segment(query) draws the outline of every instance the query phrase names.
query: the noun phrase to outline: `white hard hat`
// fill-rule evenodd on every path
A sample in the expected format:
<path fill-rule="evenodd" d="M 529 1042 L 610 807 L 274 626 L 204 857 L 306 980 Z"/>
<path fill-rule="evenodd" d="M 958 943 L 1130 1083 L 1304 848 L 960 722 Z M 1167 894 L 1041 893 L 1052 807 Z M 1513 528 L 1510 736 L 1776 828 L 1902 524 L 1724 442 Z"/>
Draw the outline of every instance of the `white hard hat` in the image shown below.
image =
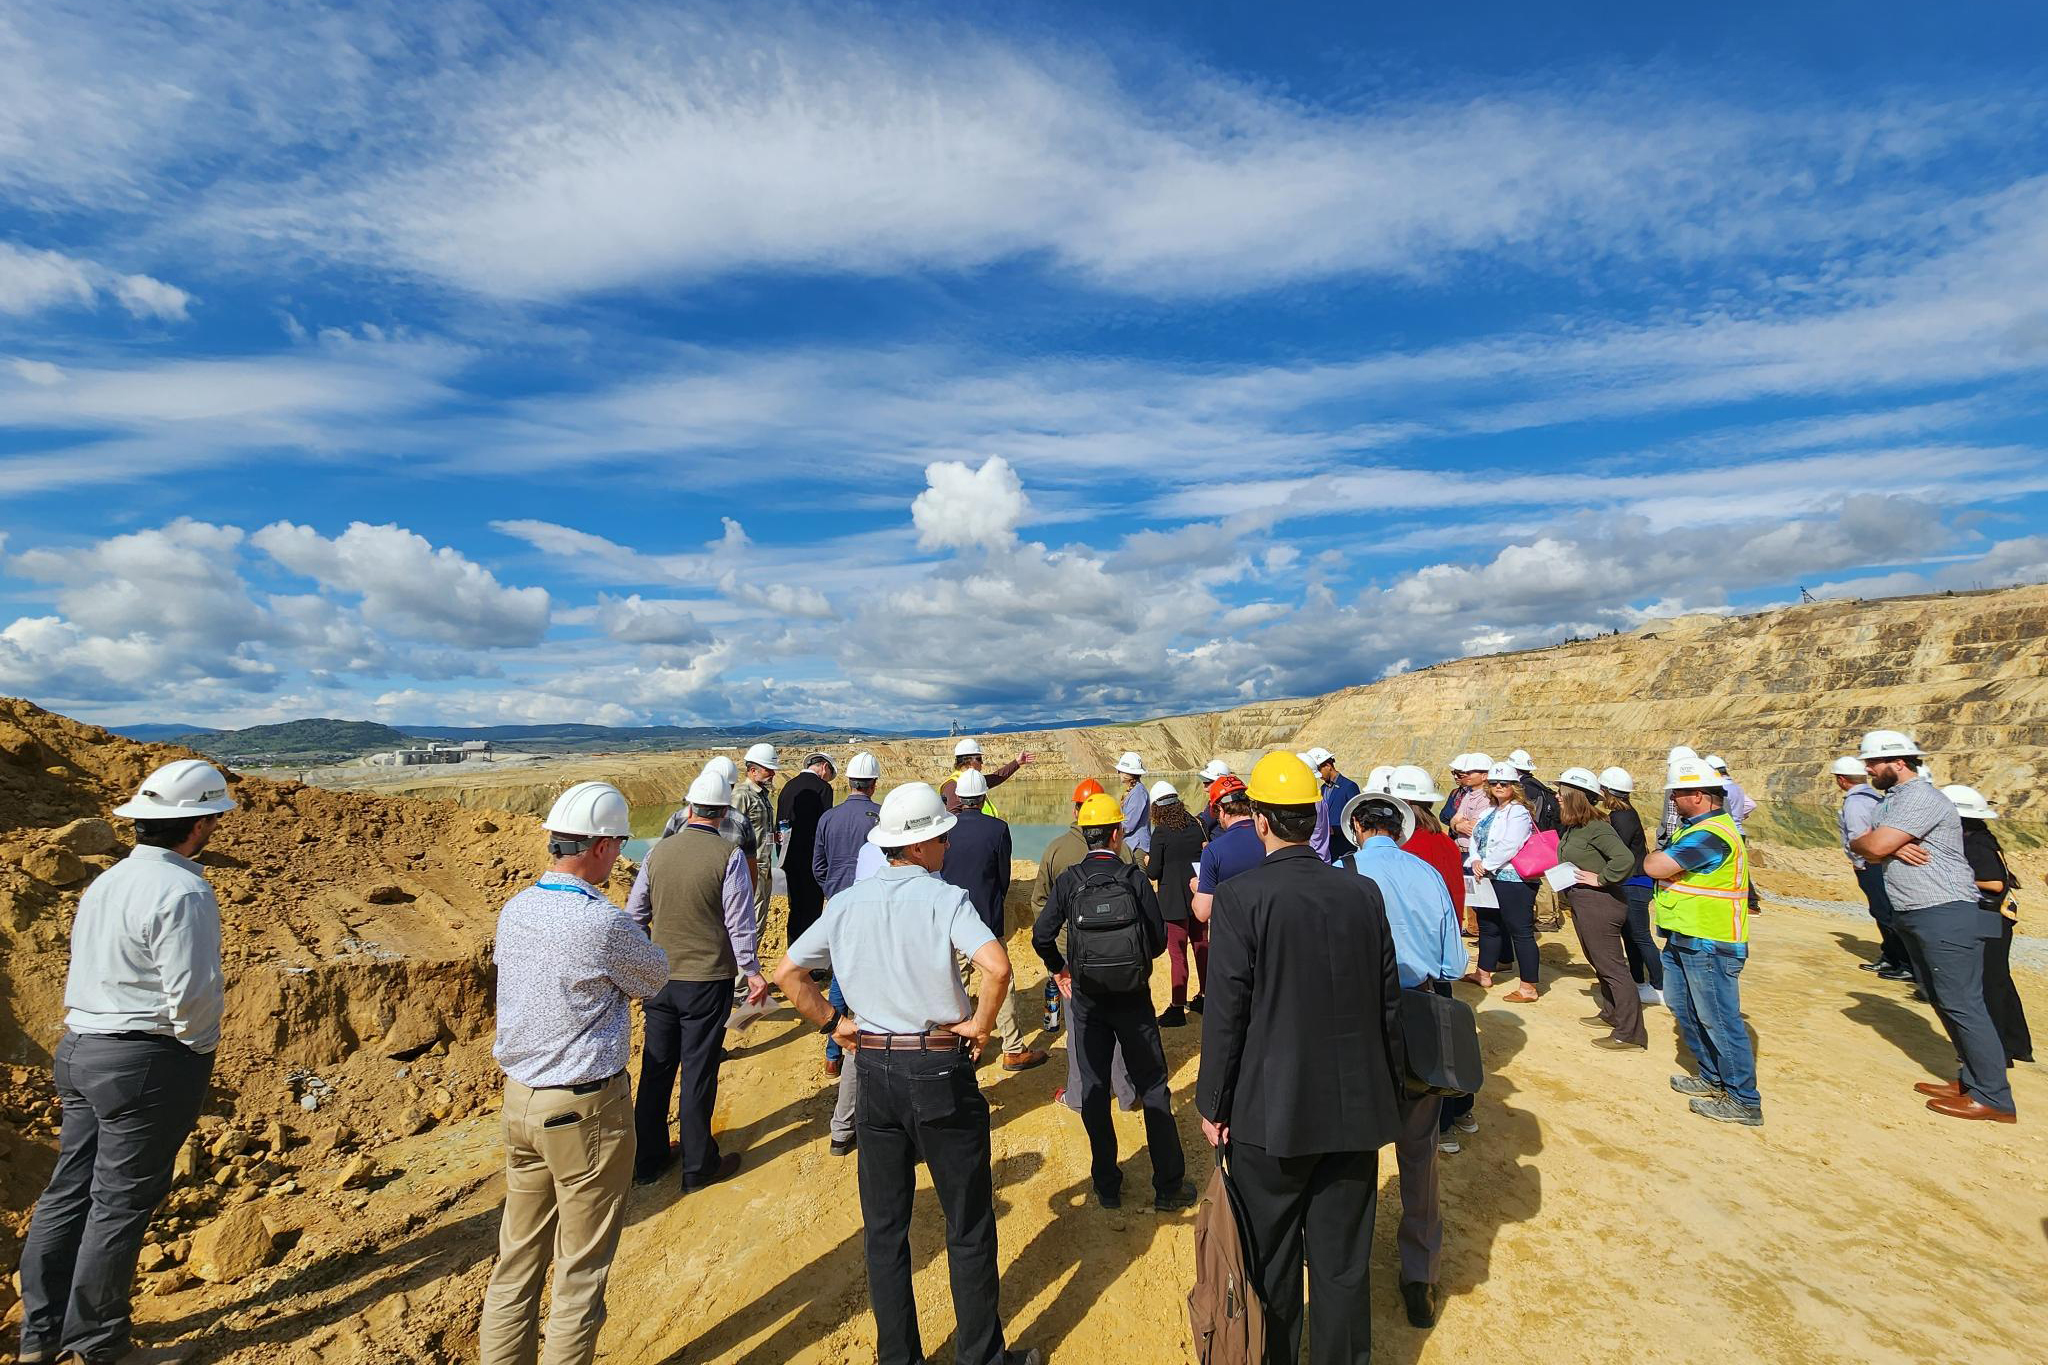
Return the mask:
<path fill-rule="evenodd" d="M 855 753 L 849 760 L 845 770 L 845 776 L 850 780 L 880 780 L 880 766 L 874 755 L 866 751 Z"/>
<path fill-rule="evenodd" d="M 955 780 L 955 794 L 962 798 L 985 797 L 989 790 L 987 779 L 981 771 L 976 769 L 965 769 Z"/>
<path fill-rule="evenodd" d="M 580 837 L 630 837 L 632 833 L 627 800 L 617 787 L 603 781 L 584 781 L 571 786 L 558 797 L 544 821 L 545 828 L 552 834 Z"/>
<path fill-rule="evenodd" d="M 1667 755 L 1667 764 L 1676 762 L 1682 759 L 1697 761 L 1700 755 L 1689 746 L 1679 745 L 1671 748 Z"/>
<path fill-rule="evenodd" d="M 937 790 L 927 783 L 911 782 L 895 787 L 883 801 L 878 822 L 866 837 L 868 842 L 885 849 L 906 847 L 927 841 L 947 832 L 957 824 L 957 816 L 947 810 Z"/>
<path fill-rule="evenodd" d="M 1600 793 L 1600 779 L 1588 768 L 1575 766 L 1565 769 L 1557 778 L 1559 785 L 1567 785 L 1596 796 Z"/>
<path fill-rule="evenodd" d="M 733 801 L 734 785 L 729 777 L 711 765 L 707 765 L 692 783 L 688 790 L 686 799 L 692 806 L 715 807 L 729 807 Z"/>
<path fill-rule="evenodd" d="M 1372 769 L 1362 789 L 1366 794 L 1387 794 L 1394 769 L 1391 765 L 1379 765 Z"/>
<path fill-rule="evenodd" d="M 1632 777 L 1627 770 L 1619 767 L 1609 767 L 1599 774 L 1600 784 L 1606 789 L 1626 794 L 1633 792 L 1634 786 Z"/>
<path fill-rule="evenodd" d="M 1436 789 L 1428 772 L 1419 765 L 1410 764 L 1393 767 L 1387 786 L 1388 793 L 1406 800 L 1435 803 L 1442 800 L 1444 794 Z"/>
<path fill-rule="evenodd" d="M 1991 820 L 1999 818 L 1983 796 L 1970 786 L 1958 783 L 1941 788 L 1943 793 L 1955 807 L 1961 816 L 1983 820 Z"/>
<path fill-rule="evenodd" d="M 771 771 L 776 771 L 779 765 L 777 748 L 768 742 L 760 742 L 749 748 L 744 757 L 745 763 L 762 767 Z"/>
<path fill-rule="evenodd" d="M 1922 752 L 1917 744 L 1907 735 L 1896 731 L 1879 730 L 1866 733 L 1862 739 L 1858 757 L 1866 761 L 1880 759 L 1921 756 Z"/>
<path fill-rule="evenodd" d="M 981 756 L 982 751 L 976 739 L 970 737 L 961 739 L 955 744 L 954 751 L 954 757 Z"/>
<path fill-rule="evenodd" d="M 1179 802 L 1181 798 L 1179 792 L 1170 781 L 1162 779 L 1152 785 L 1149 791 L 1150 800 L 1154 803 L 1167 802 Z"/>
<path fill-rule="evenodd" d="M 1466 756 L 1467 765 L 1464 771 L 1489 771 L 1495 764 L 1490 756 L 1482 752 L 1474 752 Z"/>
<path fill-rule="evenodd" d="M 1204 784 L 1213 782 L 1222 777 L 1230 774 L 1231 770 L 1228 764 L 1220 758 L 1213 758 L 1204 766 L 1199 775 Z"/>
<path fill-rule="evenodd" d="M 1470 754 L 1461 752 L 1453 757 L 1447 764 L 1447 770 L 1454 774 L 1465 771 L 1469 771 Z"/>
<path fill-rule="evenodd" d="M 1311 768 L 1319 768 L 1322 764 L 1334 762 L 1334 754 L 1326 748 L 1319 746 L 1313 746 L 1303 756 L 1304 760 L 1310 763 Z"/>
<path fill-rule="evenodd" d="M 1704 760 L 1709 767 L 1725 774 L 1729 771 L 1728 765 L 1719 755 L 1708 755 Z"/>
<path fill-rule="evenodd" d="M 1490 764 L 1486 780 L 1490 782 L 1502 782 L 1519 784 L 1521 776 L 1520 769 L 1511 761 Z"/>
<path fill-rule="evenodd" d="M 1844 756 L 1836 759 L 1831 766 L 1831 774 L 1835 776 L 1861 778 L 1867 776 L 1867 767 L 1862 759 L 1851 756 Z"/>
<path fill-rule="evenodd" d="M 705 771 L 718 771 L 723 775 L 729 784 L 737 783 L 739 773 L 738 766 L 731 757 L 722 754 L 712 757 L 704 766 Z"/>
<path fill-rule="evenodd" d="M 1144 776 L 1146 771 L 1139 755 L 1134 751 L 1127 751 L 1116 761 L 1115 768 L 1117 772 L 1139 777 Z"/>
<path fill-rule="evenodd" d="M 1725 778 L 1696 757 L 1688 759 L 1680 759 L 1668 765 L 1666 787 L 1667 791 L 1709 789 L 1720 790 L 1725 788 Z"/>
<path fill-rule="evenodd" d="M 1413 835 L 1415 827 L 1415 816 L 1412 808 L 1405 799 L 1399 799 L 1388 793 L 1365 790 L 1350 799 L 1340 813 L 1338 825 L 1348 838 L 1354 816 L 1366 802 L 1377 802 L 1393 809 L 1400 818 L 1400 833 L 1394 842 L 1404 845 Z"/>
<path fill-rule="evenodd" d="M 182 819 L 223 813 L 236 808 L 236 803 L 228 793 L 226 779 L 216 767 L 201 760 L 185 759 L 162 766 L 145 778 L 136 796 L 113 811 L 115 816 L 140 820 Z"/>
<path fill-rule="evenodd" d="M 1513 763 L 1518 770 L 1529 772 L 1533 772 L 1533 760 L 1526 750 L 1518 748 L 1510 754 L 1509 761 Z"/>

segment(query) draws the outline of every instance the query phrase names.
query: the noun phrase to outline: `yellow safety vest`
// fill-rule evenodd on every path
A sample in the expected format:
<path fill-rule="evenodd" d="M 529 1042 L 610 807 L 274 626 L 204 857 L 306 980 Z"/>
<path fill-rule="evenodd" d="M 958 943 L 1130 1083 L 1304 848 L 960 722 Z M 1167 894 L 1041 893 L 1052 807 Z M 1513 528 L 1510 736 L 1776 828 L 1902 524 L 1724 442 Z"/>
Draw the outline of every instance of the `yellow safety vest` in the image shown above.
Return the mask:
<path fill-rule="evenodd" d="M 985 796 L 981 809 L 982 813 L 992 817 L 999 817 L 996 809 L 989 798 Z M 958 778 L 966 771 L 965 767 L 957 770 L 952 774 L 952 780 L 957 784 Z"/>
<path fill-rule="evenodd" d="M 1662 929 L 1716 942 L 1741 943 L 1747 941 L 1749 878 L 1745 840 L 1733 817 L 1723 810 L 1685 827 L 1680 834 L 1705 829 L 1719 836 L 1729 845 L 1730 855 L 1718 866 L 1706 872 L 1688 872 L 1670 882 L 1659 885 L 1652 902 L 1655 924 Z"/>

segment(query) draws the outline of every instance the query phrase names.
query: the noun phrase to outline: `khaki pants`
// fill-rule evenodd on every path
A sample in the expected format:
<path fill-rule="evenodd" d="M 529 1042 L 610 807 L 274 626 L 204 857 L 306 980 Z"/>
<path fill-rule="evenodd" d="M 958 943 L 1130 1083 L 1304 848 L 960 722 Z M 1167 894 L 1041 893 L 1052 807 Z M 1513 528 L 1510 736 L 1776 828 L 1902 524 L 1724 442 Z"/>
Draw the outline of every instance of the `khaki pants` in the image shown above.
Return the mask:
<path fill-rule="evenodd" d="M 567 1089 L 531 1089 L 507 1078 L 502 1119 L 507 1156 L 506 1191 L 498 1255 L 485 1296 L 479 1333 L 482 1365 L 537 1365 L 540 1297 L 552 1254 L 553 1288 L 546 1344 L 546 1365 L 589 1365 L 605 1313 L 605 1285 L 620 1234 L 635 1152 L 632 1095 L 623 1072 L 592 1093 L 580 1096 Z"/>
<path fill-rule="evenodd" d="M 1018 994 L 1017 983 L 1013 972 L 1011 987 L 999 1005 L 994 1024 L 994 1034 L 1005 1054 L 1017 1054 L 1026 1050 L 1026 1042 L 1017 1018 L 1015 1003 Z M 973 978 L 977 973 L 971 961 L 961 958 L 959 962 L 963 988 L 968 990 L 971 995 L 975 994 Z"/>

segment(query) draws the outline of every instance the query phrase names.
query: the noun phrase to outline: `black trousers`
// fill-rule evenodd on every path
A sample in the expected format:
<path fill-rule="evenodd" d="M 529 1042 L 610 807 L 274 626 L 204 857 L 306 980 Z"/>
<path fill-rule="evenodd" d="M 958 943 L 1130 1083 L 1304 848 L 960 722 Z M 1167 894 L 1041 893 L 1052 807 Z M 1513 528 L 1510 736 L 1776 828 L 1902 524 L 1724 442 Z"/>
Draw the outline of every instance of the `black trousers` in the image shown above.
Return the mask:
<path fill-rule="evenodd" d="M 1309 1299 L 1316 1309 L 1309 1353 L 1310 1365 L 1364 1365 L 1371 1355 L 1370 1265 L 1378 1189 L 1376 1151 L 1273 1157 L 1257 1146 L 1233 1138 L 1230 1149 L 1230 1172 L 1246 1214 L 1255 1267 L 1266 1308 L 1267 1360 L 1291 1364 L 1299 1359 L 1304 1313 L 1302 1278 L 1306 1261 Z"/>
<path fill-rule="evenodd" d="M 669 1148 L 667 1113 L 670 1096 L 676 1093 L 680 1071 L 680 1095 L 677 1127 L 682 1186 L 687 1191 L 716 1172 L 722 1155 L 710 1129 L 718 1090 L 719 1051 L 733 1000 L 730 979 L 707 982 L 671 981 L 645 1005 L 645 1037 L 635 1113 L 638 1176 L 652 1176 L 664 1166 Z"/>
<path fill-rule="evenodd" d="M 810 873 L 807 854 L 803 860 L 792 859 L 785 864 L 788 906 L 787 942 L 794 943 L 799 936 L 820 918 L 825 898 L 821 886 Z"/>
<path fill-rule="evenodd" d="M 148 1220 L 171 1186 L 177 1153 L 196 1123 L 209 1082 L 214 1056 L 195 1052 L 170 1037 L 122 1037 L 67 1033 L 56 1051 L 52 1073 L 63 1105 L 59 1156 L 48 1185 L 35 1207 L 20 1263 L 23 1316 L 19 1351 L 24 1358 L 69 1351 L 93 1359 L 116 1359 L 130 1346 L 131 1287 Z"/>
<path fill-rule="evenodd" d="M 2002 917 L 1998 937 L 1987 940 L 1985 948 L 1984 989 L 1986 1002 L 2009 1063 L 2013 1061 L 2034 1061 L 2030 1031 L 2021 1000 L 2011 975 L 2010 952 L 2015 930 L 2015 923 Z"/>
<path fill-rule="evenodd" d="M 1142 1104 L 1156 1194 L 1178 1192 L 1186 1177 L 1185 1158 L 1171 1106 L 1163 1048 L 1149 993 L 1090 995 L 1076 987 L 1071 998 L 1071 1032 L 1069 1044 L 1078 1058 L 1081 1089 L 1081 1114 L 1091 1149 L 1091 1175 L 1097 1191 L 1114 1196 L 1120 1192 L 1122 1179 L 1111 1112 L 1113 1059 L 1119 1044 L 1131 1082 Z"/>
<path fill-rule="evenodd" d="M 1536 883 L 1494 881 L 1493 886 L 1499 908 L 1476 908 L 1480 931 L 1479 960 L 1480 969 L 1491 972 L 1503 961 L 1511 945 L 1521 980 L 1534 985 L 1538 979 L 1539 956 L 1534 927 L 1534 907 L 1537 891 Z"/>
<path fill-rule="evenodd" d="M 1654 989 L 1662 991 L 1664 981 L 1661 949 L 1652 934 L 1650 909 L 1654 891 L 1653 887 L 1624 885 L 1624 895 L 1628 906 L 1627 927 L 1624 944 L 1631 979 L 1639 985 L 1646 980 Z"/>
<path fill-rule="evenodd" d="M 1006 1355 L 999 1308 L 996 1224 L 992 1187 L 989 1110 L 967 1051 L 926 1052 L 862 1049 L 854 1063 L 860 1077 L 855 1116 L 859 1153 L 857 1170 L 870 1300 L 877 1324 L 877 1365 L 913 1365 L 924 1360 L 913 1293 L 909 1237 L 918 1162 L 927 1165 L 945 1222 L 958 1365 L 999 1365 Z"/>

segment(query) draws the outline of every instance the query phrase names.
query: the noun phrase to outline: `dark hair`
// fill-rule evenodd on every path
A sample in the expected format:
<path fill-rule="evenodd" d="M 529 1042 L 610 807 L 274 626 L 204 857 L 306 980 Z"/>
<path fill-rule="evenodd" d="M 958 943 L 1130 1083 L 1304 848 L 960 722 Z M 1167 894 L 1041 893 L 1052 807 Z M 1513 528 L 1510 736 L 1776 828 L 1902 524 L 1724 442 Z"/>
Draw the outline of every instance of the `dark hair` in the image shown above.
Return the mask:
<path fill-rule="evenodd" d="M 135 842 L 139 845 L 168 849 L 173 849 L 183 844 L 190 838 L 198 823 L 208 816 L 193 816 L 167 819 L 139 819 L 135 821 Z"/>
<path fill-rule="evenodd" d="M 1092 851 L 1107 849 L 1121 827 L 1117 825 L 1092 825 L 1081 827 L 1081 833 L 1087 848 Z"/>
<path fill-rule="evenodd" d="M 1603 795 L 1598 807 L 1604 814 L 1611 815 L 1623 809 L 1634 810 L 1630 795 L 1616 789 L 1603 787 Z"/>
<path fill-rule="evenodd" d="M 1252 806 L 1248 795 L 1241 789 L 1223 796 L 1216 804 L 1218 811 L 1236 816 L 1247 815 L 1251 812 Z"/>
<path fill-rule="evenodd" d="M 1274 805 L 1254 803 L 1255 812 L 1266 817 L 1274 836 L 1283 842 L 1295 844 L 1308 842 L 1312 838 L 1316 822 L 1317 805 Z"/>
<path fill-rule="evenodd" d="M 1152 825 L 1157 829 L 1180 830 L 1196 822 L 1181 801 L 1155 802 L 1150 807 Z"/>
<path fill-rule="evenodd" d="M 1561 823 L 1565 829 L 1576 829 L 1600 819 L 1602 812 L 1591 797 L 1580 789 L 1568 784 L 1561 784 L 1558 790 Z"/>
<path fill-rule="evenodd" d="M 1443 826 L 1436 814 L 1427 803 L 1410 801 L 1409 805 L 1414 814 L 1416 830 L 1440 834 L 1443 832 Z"/>
<path fill-rule="evenodd" d="M 1913 755 L 1899 757 L 1895 760 L 1904 764 L 1912 771 L 1917 773 L 1921 770 L 1924 761 L 1921 756 Z"/>
<path fill-rule="evenodd" d="M 1402 822 L 1398 811 L 1392 804 L 1395 798 L 1369 798 L 1356 806 L 1352 814 L 1352 823 L 1368 835 L 1381 834 L 1398 840 L 1401 834 Z"/>
<path fill-rule="evenodd" d="M 877 784 L 877 779 L 855 779 L 849 778 L 848 783 L 850 790 L 871 794 Z"/>

